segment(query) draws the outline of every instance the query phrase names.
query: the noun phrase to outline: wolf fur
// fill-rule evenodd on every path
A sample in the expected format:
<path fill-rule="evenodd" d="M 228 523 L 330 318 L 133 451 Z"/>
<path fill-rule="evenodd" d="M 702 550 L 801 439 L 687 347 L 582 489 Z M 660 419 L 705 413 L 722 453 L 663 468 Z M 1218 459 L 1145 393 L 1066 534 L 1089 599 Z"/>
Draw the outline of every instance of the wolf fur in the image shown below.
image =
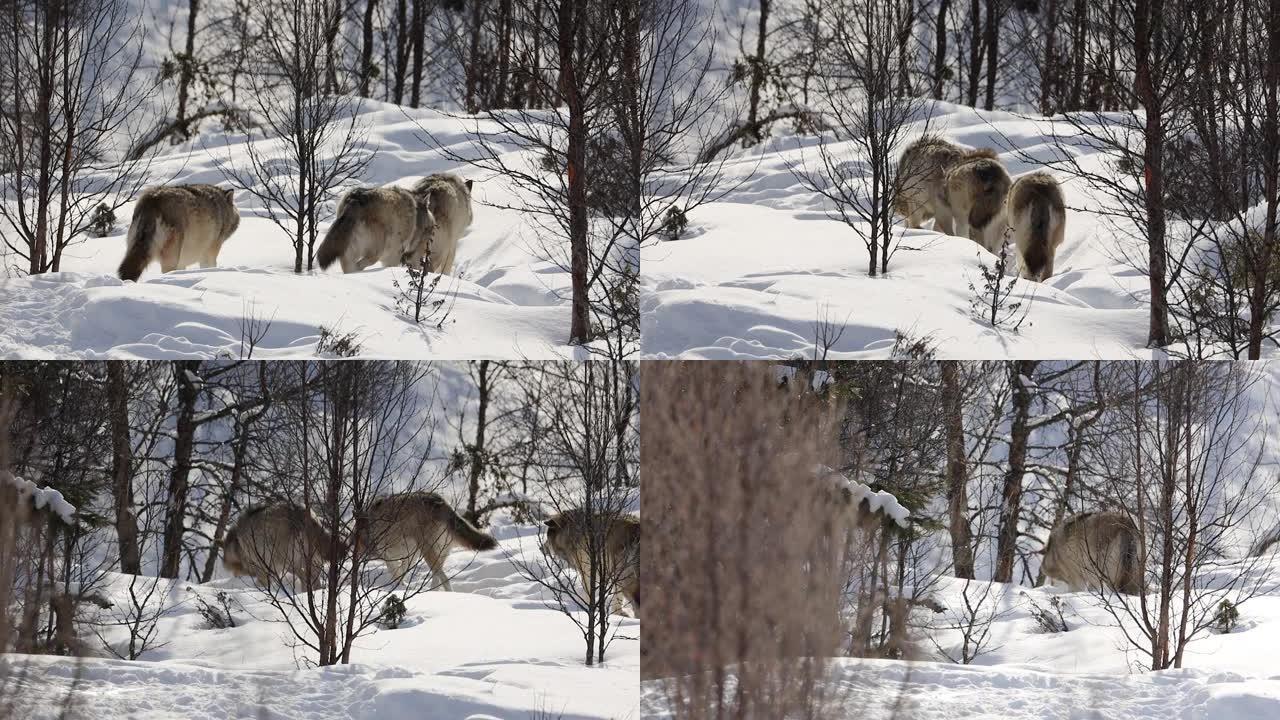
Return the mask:
<path fill-rule="evenodd" d="M 935 229 L 947 234 L 955 234 L 954 214 L 946 199 L 945 180 L 947 171 L 966 160 L 976 158 L 995 158 L 995 152 L 989 148 L 965 149 L 936 135 L 925 135 L 912 143 L 904 150 L 899 163 L 900 187 L 894 197 L 894 210 L 904 217 L 908 227 L 919 228 L 926 219 L 933 218 Z"/>
<path fill-rule="evenodd" d="M 623 595 L 630 602 L 634 617 L 639 617 L 640 609 L 640 546 L 641 528 L 639 519 L 630 515 L 620 515 L 612 520 L 605 533 L 604 544 L 605 567 L 596 571 L 608 578 L 616 578 L 616 586 L 619 592 L 613 599 L 613 611 L 621 615 Z M 592 588 L 588 587 L 590 575 L 590 563 L 588 535 L 592 528 L 585 510 L 575 508 L 560 513 L 544 521 L 547 527 L 543 550 L 564 562 L 578 573 L 585 595 L 592 596 Z"/>
<path fill-rule="evenodd" d="M 1065 205 L 1061 189 L 1056 179 L 1049 172 L 1037 171 L 1018 178 L 1009 192 L 1007 206 L 1008 218 L 1019 257 L 1021 277 L 1042 282 L 1052 276 L 1056 250 L 1063 243 L 1065 226 Z"/>
<path fill-rule="evenodd" d="M 358 272 L 379 261 L 385 266 L 399 266 L 409 250 L 431 234 L 434 221 L 428 206 L 409 190 L 393 187 L 355 188 L 345 194 L 338 204 L 335 218 L 317 252 L 317 261 L 322 269 L 339 262 L 344 273 Z"/>
<path fill-rule="evenodd" d="M 305 508 L 286 502 L 251 507 L 242 513 L 228 533 L 223 547 L 225 567 L 234 575 L 254 577 L 261 586 L 268 587 L 273 578 L 278 579 L 289 573 L 310 592 L 323 584 L 325 562 L 324 557 L 330 545 L 330 536 Z"/>
<path fill-rule="evenodd" d="M 459 240 L 473 220 L 471 201 L 472 180 L 465 180 L 451 173 L 441 173 L 427 176 L 413 185 L 413 192 L 421 199 L 425 200 L 435 220 L 435 224 L 430 234 L 418 237 L 419 242 L 406 253 L 404 261 L 408 264 L 416 262 L 426 254 L 429 258 L 429 271 L 442 274 L 452 274 Z"/>
<path fill-rule="evenodd" d="M 1145 553 L 1138 530 L 1132 519 L 1123 514 L 1114 512 L 1080 513 L 1064 520 L 1052 531 L 1045 549 L 1042 568 L 1046 577 L 1064 581 L 1072 591 L 1101 589 L 1107 587 L 1119 592 L 1132 595 L 1142 594 L 1144 587 Z"/>
<path fill-rule="evenodd" d="M 946 171 L 946 200 L 956 224 L 956 234 L 968 237 L 993 253 L 998 253 L 1003 242 L 1006 225 L 1004 221 L 1004 204 L 1012 182 L 1003 165 L 992 156 L 969 157 Z"/>
<path fill-rule="evenodd" d="M 498 544 L 492 536 L 479 530 L 456 513 L 444 499 L 436 493 L 415 491 L 375 499 L 366 511 L 366 521 L 361 537 L 369 554 L 384 560 L 393 576 L 399 581 L 419 559 L 424 559 L 432 571 L 433 589 L 440 587 L 447 591 L 452 590 L 443 564 L 452 546 L 458 546 L 477 551 L 494 549 Z"/>
<path fill-rule="evenodd" d="M 162 272 L 169 272 L 198 262 L 202 268 L 216 266 L 219 252 L 226 239 L 238 228 L 239 214 L 233 203 L 234 190 L 205 184 L 163 186 L 145 189 L 135 206 L 127 237 L 127 252 L 118 269 L 119 278 L 136 281 L 153 260 L 160 261 Z"/>

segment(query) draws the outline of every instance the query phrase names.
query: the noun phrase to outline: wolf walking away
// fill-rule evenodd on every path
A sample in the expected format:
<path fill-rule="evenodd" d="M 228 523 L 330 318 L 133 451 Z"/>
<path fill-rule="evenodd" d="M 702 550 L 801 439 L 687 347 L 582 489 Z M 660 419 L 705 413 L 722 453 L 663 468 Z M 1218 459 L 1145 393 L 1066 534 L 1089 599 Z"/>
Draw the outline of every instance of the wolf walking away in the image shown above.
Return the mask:
<path fill-rule="evenodd" d="M 992 156 L 984 155 L 966 159 L 946 172 L 946 202 L 956 222 L 956 234 L 968 237 L 993 253 L 998 253 L 1003 242 L 1006 224 L 1002 221 L 1005 201 L 1012 182 L 1009 175 L 1001 163 Z"/>
<path fill-rule="evenodd" d="M 1122 593 L 1133 595 L 1142 594 L 1144 587 L 1145 553 L 1137 528 L 1132 519 L 1122 513 L 1102 512 L 1077 514 L 1064 520 L 1051 533 L 1044 552 L 1043 571 L 1046 577 L 1063 581 L 1073 591 L 1109 588 Z"/>
<path fill-rule="evenodd" d="M 1063 243 L 1065 226 L 1065 205 L 1061 189 L 1056 179 L 1049 172 L 1037 171 L 1021 177 L 1014 183 L 1008 197 L 1008 217 L 1020 261 L 1021 277 L 1042 282 L 1052 276 L 1056 250 Z"/>
<path fill-rule="evenodd" d="M 925 135 L 912 143 L 904 150 L 899 163 L 899 188 L 894 198 L 894 210 L 904 217 L 908 228 L 919 228 L 926 219 L 934 218 L 935 229 L 948 235 L 955 234 L 953 213 L 946 200 L 945 179 L 947 171 L 966 160 L 978 158 L 996 158 L 995 151 L 985 148 L 967 150 L 935 135 Z"/>
<path fill-rule="evenodd" d="M 160 261 L 162 272 L 169 272 L 197 262 L 204 268 L 216 266 L 221 246 L 238 227 L 239 214 L 233 203 L 234 190 L 205 184 L 191 184 L 156 187 L 145 190 L 135 206 L 127 237 L 128 249 L 118 271 L 120 279 L 136 281 L 153 260 Z"/>
<path fill-rule="evenodd" d="M 475 551 L 491 550 L 497 547 L 497 542 L 492 536 L 479 530 L 456 513 L 448 503 L 436 493 L 416 491 L 375 499 L 366 511 L 366 522 L 360 537 L 366 552 L 385 561 L 393 577 L 401 580 L 419 559 L 424 559 L 432 571 L 433 589 L 440 587 L 451 592 L 449 580 L 444 571 L 444 563 L 452 546 L 460 546 Z"/>
<path fill-rule="evenodd" d="M 612 519 L 607 529 L 593 526 L 584 510 L 577 508 L 559 513 L 545 521 L 547 531 L 543 551 L 561 560 L 578 573 L 586 597 L 594 596 L 593 588 L 588 587 L 590 577 L 589 532 L 604 530 L 604 567 L 598 568 L 596 574 L 612 584 L 630 602 L 635 618 L 640 616 L 640 581 L 639 574 L 641 529 L 639 519 L 630 515 L 622 515 Z M 615 595 L 613 599 L 614 613 L 621 613 L 621 596 Z M 607 518 L 599 517 L 596 522 L 607 522 Z"/>
<path fill-rule="evenodd" d="M 358 272 L 379 261 L 385 266 L 399 266 L 409 250 L 431 234 L 434 222 L 428 206 L 409 190 L 393 187 L 357 188 L 345 194 L 338 204 L 335 218 L 318 250 L 316 259 L 323 270 L 339 260 L 344 273 Z"/>
<path fill-rule="evenodd" d="M 431 234 L 419 236 L 419 242 L 406 253 L 405 262 L 410 265 L 425 255 L 429 255 L 429 271 L 446 275 L 452 273 L 458 245 L 461 237 L 473 220 L 471 201 L 472 180 L 465 180 L 451 173 L 428 175 L 413 186 L 413 192 L 420 198 L 425 199 L 436 223 Z"/>
<path fill-rule="evenodd" d="M 251 507 L 240 515 L 228 533 L 224 545 L 224 565 L 233 575 L 252 576 L 264 587 L 269 587 L 272 581 L 279 582 L 287 572 L 309 591 L 321 586 L 324 575 L 324 558 L 330 547 L 330 536 L 307 510 L 297 505 L 282 502 Z"/>

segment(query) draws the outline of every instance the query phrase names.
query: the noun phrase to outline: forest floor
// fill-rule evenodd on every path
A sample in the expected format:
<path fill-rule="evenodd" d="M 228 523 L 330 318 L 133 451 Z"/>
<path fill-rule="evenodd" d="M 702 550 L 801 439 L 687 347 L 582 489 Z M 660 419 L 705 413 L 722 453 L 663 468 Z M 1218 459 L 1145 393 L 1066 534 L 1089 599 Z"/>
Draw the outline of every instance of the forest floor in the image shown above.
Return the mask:
<path fill-rule="evenodd" d="M 640 628 L 638 620 L 615 615 L 616 635 L 602 666 L 584 665 L 585 643 L 575 623 L 552 605 L 549 592 L 520 573 L 519 564 L 540 565 L 537 527 L 498 521 L 488 529 L 499 539 L 499 549 L 477 553 L 455 550 L 446 565 L 454 592 L 432 591 L 407 600 L 408 614 L 399 629 L 379 629 L 356 641 L 351 664 L 316 669 L 300 662 L 313 651 L 299 647 L 279 614 L 242 578 L 222 578 L 203 585 L 176 581 L 166 587 L 166 612 L 158 627 L 157 645 L 136 660 L 7 655 L 10 685 L 0 685 L 0 702 L 16 698 L 15 716 L 35 720 L 60 717 L 64 707 L 71 707 L 71 718 L 307 719 L 456 720 L 636 720 L 639 716 L 638 687 Z M 237 627 L 211 630 L 197 610 L 197 596 L 215 605 L 218 591 L 228 593 Z M 127 605 L 128 576 L 111 574 L 106 595 L 121 608 Z M 112 628 L 104 636 L 116 644 L 128 640 L 124 628 Z"/>

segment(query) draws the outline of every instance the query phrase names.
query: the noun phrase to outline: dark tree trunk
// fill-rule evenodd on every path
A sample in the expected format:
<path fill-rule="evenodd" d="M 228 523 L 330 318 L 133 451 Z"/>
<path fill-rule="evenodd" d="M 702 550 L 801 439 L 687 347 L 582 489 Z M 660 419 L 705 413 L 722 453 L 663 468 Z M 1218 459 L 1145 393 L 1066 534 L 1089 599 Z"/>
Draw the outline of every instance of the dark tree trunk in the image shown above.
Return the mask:
<path fill-rule="evenodd" d="M 373 70 L 374 28 L 374 18 L 378 0 L 367 0 L 362 25 L 361 75 L 360 76 L 360 94 L 364 97 L 370 97 L 370 84 L 372 80 Z"/>
<path fill-rule="evenodd" d="M 973 579 L 974 575 L 974 564 L 971 532 L 968 519 L 967 472 L 963 418 L 963 392 L 961 386 L 959 361 L 940 361 L 942 388 L 941 397 L 946 431 L 947 465 L 947 492 L 949 512 L 948 525 L 952 543 L 954 572 L 956 577 Z"/>
<path fill-rule="evenodd" d="M 185 126 L 190 86 L 193 78 L 195 47 L 195 39 L 200 0 L 189 0 L 187 27 L 187 32 L 185 42 L 185 54 L 180 67 L 177 107 L 176 112 L 176 123 L 180 132 L 184 138 L 189 136 L 189 130 Z"/>
<path fill-rule="evenodd" d="M 426 20 L 427 12 L 422 8 L 423 4 L 422 0 L 415 0 L 413 7 L 412 22 L 412 84 L 410 90 L 410 106 L 414 108 L 420 107 Z"/>
<path fill-rule="evenodd" d="M 141 573 L 137 520 L 133 511 L 134 496 L 132 479 L 133 465 L 128 398 L 127 368 L 124 361 L 107 362 L 109 418 L 113 452 L 112 464 L 113 494 L 115 509 L 115 524 L 118 541 L 122 573 L 137 575 Z"/>
<path fill-rule="evenodd" d="M 576 74 L 577 34 L 587 8 L 586 0 L 561 0 L 558 16 L 558 51 L 560 70 L 560 93 L 569 113 L 569 124 L 567 138 L 567 167 L 571 280 L 572 288 L 570 344 L 586 344 L 590 339 L 590 313 L 588 276 L 589 266 L 586 149 L 588 133 L 583 99 Z"/>
<path fill-rule="evenodd" d="M 1163 10 L 1163 0 L 1137 0 L 1135 11 L 1135 31 L 1136 91 L 1139 102 L 1145 111 L 1144 150 L 1145 206 L 1147 220 L 1150 300 L 1151 304 L 1147 347 L 1165 347 L 1170 341 L 1167 300 L 1166 295 L 1167 256 L 1165 238 L 1166 224 L 1164 200 L 1163 153 L 1165 131 L 1162 102 L 1156 91 L 1153 62 L 1153 18 L 1159 18 Z"/>
<path fill-rule="evenodd" d="M 756 51 L 753 59 L 748 112 L 748 116 L 746 126 L 753 129 L 752 134 L 755 140 L 760 140 L 760 131 L 757 125 L 757 119 L 759 114 L 760 98 L 766 76 L 766 58 L 768 22 L 770 12 L 771 0 L 760 0 L 760 8 L 756 42 Z"/>
<path fill-rule="evenodd" d="M 195 420 L 195 407 L 200 392 L 194 375 L 199 369 L 200 361 L 179 361 L 174 363 L 173 370 L 177 387 L 177 415 L 174 442 L 174 455 L 166 498 L 167 513 L 163 534 L 163 546 L 159 577 L 166 578 L 175 578 L 179 576 L 185 526 L 187 499 L 196 425 Z"/>
<path fill-rule="evenodd" d="M 945 73 L 949 65 L 947 61 L 947 22 L 950 5 L 950 0 L 940 0 L 938 8 L 935 31 L 934 82 L 933 97 L 938 100 L 944 99 L 945 87 L 944 83 Z"/>
<path fill-rule="evenodd" d="M 1028 424 L 1032 398 L 1032 392 L 1022 378 L 1030 379 L 1039 361 L 1023 361 L 1010 362 L 1009 367 L 1012 396 L 1012 414 L 1007 465 L 1003 484 L 996 563 L 993 579 L 998 582 L 1012 582 L 1012 575 L 1016 557 L 1016 546 L 1019 533 L 1020 509 L 1022 486 L 1030 429 Z"/>
<path fill-rule="evenodd" d="M 985 25 L 986 81 L 984 109 L 993 110 L 996 90 L 997 68 L 999 59 L 999 26 L 1001 14 L 999 10 L 999 4 L 1003 0 L 987 0 Z"/>
<path fill-rule="evenodd" d="M 477 504 L 480 491 L 480 481 L 486 466 L 486 453 L 485 442 L 487 427 L 487 412 L 490 399 L 490 361 L 482 360 L 478 362 L 478 374 L 477 381 L 478 403 L 476 433 L 470 451 L 471 459 L 468 483 L 468 497 L 465 518 L 474 524 L 479 522 Z"/>

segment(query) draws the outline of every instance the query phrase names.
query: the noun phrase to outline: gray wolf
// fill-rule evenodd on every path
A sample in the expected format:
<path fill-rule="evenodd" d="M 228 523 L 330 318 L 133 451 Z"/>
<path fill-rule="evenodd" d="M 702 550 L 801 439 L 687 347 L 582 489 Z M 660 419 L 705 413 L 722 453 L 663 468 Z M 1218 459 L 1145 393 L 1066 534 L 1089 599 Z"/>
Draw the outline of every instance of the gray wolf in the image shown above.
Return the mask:
<path fill-rule="evenodd" d="M 1001 163 L 993 157 L 988 156 L 969 157 L 946 171 L 946 201 L 956 223 L 956 234 L 968 237 L 984 247 L 990 252 L 998 254 L 1003 243 L 1006 224 L 1003 220 L 1005 200 L 1012 183 L 1009 175 Z"/>
<path fill-rule="evenodd" d="M 622 515 L 612 518 L 597 518 L 597 523 L 591 523 L 588 514 L 582 508 L 574 508 L 560 513 L 546 520 L 547 531 L 543 546 L 544 553 L 559 559 L 578 573 L 586 597 L 593 597 L 595 588 L 589 587 L 590 573 L 589 533 L 602 533 L 604 566 L 596 569 L 597 576 L 613 583 L 619 593 L 630 602 L 634 616 L 639 617 L 640 605 L 640 546 L 641 528 L 639 519 L 630 515 Z M 613 612 L 621 614 L 621 597 L 616 593 L 613 599 Z M 607 522 L 608 527 L 599 527 Z"/>
<path fill-rule="evenodd" d="M 1008 224 L 1012 228 L 1014 241 L 1019 257 L 1022 278 L 1043 281 L 1052 276 L 1056 250 L 1063 243 L 1065 226 L 1065 205 L 1061 189 L 1056 179 L 1046 171 L 1038 171 L 1019 177 L 1010 190 L 1007 204 Z"/>
<path fill-rule="evenodd" d="M 457 249 L 460 239 L 473 220 L 471 201 L 472 180 L 465 180 L 451 173 L 428 175 L 414 184 L 412 191 L 420 198 L 425 200 L 435 220 L 435 224 L 430 235 L 419 237 L 419 242 L 405 254 L 404 264 L 417 264 L 424 255 L 429 257 L 429 271 L 442 274 L 452 274 Z"/>
<path fill-rule="evenodd" d="M 252 576 L 264 587 L 269 587 L 273 580 L 279 583 L 287 572 L 310 591 L 322 585 L 326 566 L 325 559 L 330 547 L 331 537 L 305 508 L 286 502 L 251 507 L 242 513 L 228 533 L 224 545 L 224 565 L 233 575 Z"/>
<path fill-rule="evenodd" d="M 1072 591 L 1110 589 L 1130 595 L 1141 594 L 1144 589 L 1145 553 L 1138 530 L 1132 519 L 1123 514 L 1114 512 L 1086 512 L 1064 519 L 1051 533 L 1045 549 L 1042 568 L 1046 577 L 1064 581 Z"/>
<path fill-rule="evenodd" d="M 433 589 L 440 587 L 451 592 L 449 580 L 444 571 L 444 563 L 452 546 L 458 546 L 477 551 L 495 549 L 498 543 L 492 536 L 479 530 L 456 513 L 448 503 L 436 493 L 415 491 L 375 499 L 365 511 L 365 525 L 360 536 L 368 553 L 385 561 L 391 574 L 399 581 L 419 559 L 425 560 L 432 571 Z"/>
<path fill-rule="evenodd" d="M 898 168 L 899 187 L 894 198 L 894 210 L 904 217 L 908 228 L 919 228 L 926 219 L 934 218 L 935 229 L 948 235 L 955 234 L 953 211 L 947 203 L 945 188 L 946 172 L 968 158 L 996 158 L 995 151 L 986 148 L 965 149 L 936 135 L 926 134 L 909 145 L 902 154 Z"/>
<path fill-rule="evenodd" d="M 357 188 L 345 193 L 336 210 L 336 218 L 328 230 L 315 258 L 323 270 L 338 260 L 344 273 L 358 272 L 379 261 L 385 266 L 399 266 L 408 250 L 430 235 L 434 222 L 428 206 L 409 190 L 393 187 Z"/>
<path fill-rule="evenodd" d="M 118 269 L 119 278 L 136 281 L 153 260 L 160 261 L 162 272 L 169 272 L 198 262 L 202 268 L 216 266 L 218 255 L 223 244 L 239 225 L 239 214 L 233 203 L 234 190 L 205 184 L 163 186 L 145 189 L 135 206 L 127 237 L 127 252 Z"/>

